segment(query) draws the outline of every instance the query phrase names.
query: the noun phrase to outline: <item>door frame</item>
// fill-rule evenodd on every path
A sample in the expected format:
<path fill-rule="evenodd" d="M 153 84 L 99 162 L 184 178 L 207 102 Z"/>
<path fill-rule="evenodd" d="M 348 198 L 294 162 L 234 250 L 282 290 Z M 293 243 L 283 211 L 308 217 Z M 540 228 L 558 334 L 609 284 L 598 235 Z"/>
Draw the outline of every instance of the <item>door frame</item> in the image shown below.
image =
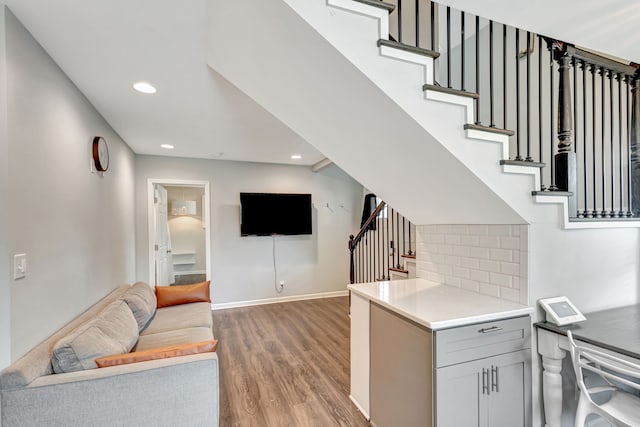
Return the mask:
<path fill-rule="evenodd" d="M 206 274 L 206 280 L 211 280 L 211 227 L 210 204 L 210 181 L 200 180 L 167 179 L 163 178 L 149 178 L 147 181 L 147 198 L 148 246 L 148 263 L 149 285 L 155 285 L 155 275 L 155 246 L 154 201 L 154 184 L 174 186 L 204 188 L 204 202 L 202 207 L 203 215 L 203 225 L 205 229 Z"/>

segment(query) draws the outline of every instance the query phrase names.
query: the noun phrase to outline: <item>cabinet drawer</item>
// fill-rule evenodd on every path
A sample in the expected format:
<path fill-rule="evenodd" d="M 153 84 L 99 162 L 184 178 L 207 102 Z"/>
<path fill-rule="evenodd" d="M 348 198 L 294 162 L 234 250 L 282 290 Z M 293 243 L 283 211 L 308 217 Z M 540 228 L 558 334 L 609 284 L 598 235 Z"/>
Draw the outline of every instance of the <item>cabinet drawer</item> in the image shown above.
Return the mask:
<path fill-rule="evenodd" d="M 461 327 L 435 331 L 435 345 L 436 367 L 441 367 L 514 351 L 530 348 L 531 332 L 531 323 L 529 315 L 515 318 L 482 323 Z"/>

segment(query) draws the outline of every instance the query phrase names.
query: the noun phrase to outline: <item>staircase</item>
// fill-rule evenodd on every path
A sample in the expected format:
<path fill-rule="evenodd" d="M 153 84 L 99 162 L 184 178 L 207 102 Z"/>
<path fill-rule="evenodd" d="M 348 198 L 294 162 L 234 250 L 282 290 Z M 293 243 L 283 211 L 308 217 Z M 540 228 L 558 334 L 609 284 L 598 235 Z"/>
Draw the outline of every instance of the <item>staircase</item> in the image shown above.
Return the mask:
<path fill-rule="evenodd" d="M 416 235 L 416 226 L 382 200 L 366 219 L 358 233 L 350 236 L 348 246 L 350 254 L 350 283 L 359 283 L 375 281 L 407 279 L 416 277 L 416 253 L 415 249 Z"/>
<path fill-rule="evenodd" d="M 419 6 L 412 21 L 390 4 L 372 0 L 328 0 L 326 4 L 296 0 L 279 1 L 267 0 L 266 4 L 237 11 L 251 27 L 263 25 L 278 36 L 268 46 L 278 46 L 288 61 L 286 67 L 266 66 L 263 80 L 249 72 L 237 73 L 239 67 L 228 68 L 227 53 L 211 50 L 209 64 L 250 95 L 369 188 L 376 188 L 378 193 L 418 223 L 531 223 L 559 209 L 540 204 L 558 204 L 564 228 L 638 227 L 632 208 L 632 165 L 635 68 L 590 53 L 561 42 L 522 31 L 429 2 L 413 2 Z M 286 93 L 274 94 L 283 79 L 297 94 L 310 92 L 311 105 L 320 118 L 332 117 L 331 126 L 312 122 L 291 110 L 294 100 Z M 300 28 L 292 28 L 301 42 L 287 49 L 293 36 L 283 29 L 274 30 L 269 16 L 278 8 L 278 19 L 286 28 L 300 26 L 300 16 L 326 40 L 317 40 L 317 33 L 304 40 L 299 37 Z M 397 169 L 406 191 L 398 191 L 394 184 L 365 167 L 369 164 L 386 164 Z M 310 69 L 301 63 L 290 64 L 305 49 L 329 63 L 331 67 Z M 267 44 L 254 40 L 241 46 L 258 56 L 269 51 Z M 349 87 L 350 99 L 327 96 L 334 84 Z M 363 86 L 362 80 L 353 75 L 353 65 L 386 96 Z M 296 87 L 291 70 L 310 73 L 305 87 Z M 423 194 L 436 202 L 438 209 L 426 211 L 423 202 L 415 199 L 414 194 Z M 216 2 L 215 27 L 223 27 L 222 12 L 229 6 Z M 327 41 L 344 56 L 338 60 L 321 45 Z M 402 150 L 389 150 L 390 140 L 404 146 Z M 267 54 L 256 63 L 274 62 Z M 433 188 L 424 185 L 430 181 L 439 183 Z M 342 66 L 348 57 L 352 69 Z M 383 126 L 393 122 L 393 129 Z M 245 62 L 247 69 L 256 66 Z"/>

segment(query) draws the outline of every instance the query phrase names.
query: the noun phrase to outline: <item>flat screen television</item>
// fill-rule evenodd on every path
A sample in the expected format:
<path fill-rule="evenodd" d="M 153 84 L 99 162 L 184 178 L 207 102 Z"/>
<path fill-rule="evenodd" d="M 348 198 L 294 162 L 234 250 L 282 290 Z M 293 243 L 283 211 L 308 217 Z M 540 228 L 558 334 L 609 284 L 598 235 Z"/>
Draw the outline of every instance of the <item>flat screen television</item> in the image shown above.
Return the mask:
<path fill-rule="evenodd" d="M 240 193 L 241 213 L 241 236 L 297 235 L 305 235 L 312 234 L 312 213 L 311 194 L 254 193 Z"/>

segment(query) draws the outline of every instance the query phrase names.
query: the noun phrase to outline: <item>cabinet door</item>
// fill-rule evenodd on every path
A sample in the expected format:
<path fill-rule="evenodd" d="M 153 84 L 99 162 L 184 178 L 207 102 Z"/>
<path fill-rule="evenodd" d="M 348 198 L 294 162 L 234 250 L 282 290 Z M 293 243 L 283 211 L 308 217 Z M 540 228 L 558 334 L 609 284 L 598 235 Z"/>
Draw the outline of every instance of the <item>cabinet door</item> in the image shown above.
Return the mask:
<path fill-rule="evenodd" d="M 483 359 L 436 369 L 436 427 L 487 427 L 488 417 L 486 400 L 488 396 L 486 393 L 489 386 L 489 376 L 490 372 L 487 368 L 487 359 Z"/>
<path fill-rule="evenodd" d="M 490 358 L 485 362 L 491 371 L 491 395 L 487 401 L 488 406 L 489 426 L 494 427 L 528 427 L 530 423 L 530 412 L 529 408 L 530 396 L 530 350 L 523 350 Z"/>

